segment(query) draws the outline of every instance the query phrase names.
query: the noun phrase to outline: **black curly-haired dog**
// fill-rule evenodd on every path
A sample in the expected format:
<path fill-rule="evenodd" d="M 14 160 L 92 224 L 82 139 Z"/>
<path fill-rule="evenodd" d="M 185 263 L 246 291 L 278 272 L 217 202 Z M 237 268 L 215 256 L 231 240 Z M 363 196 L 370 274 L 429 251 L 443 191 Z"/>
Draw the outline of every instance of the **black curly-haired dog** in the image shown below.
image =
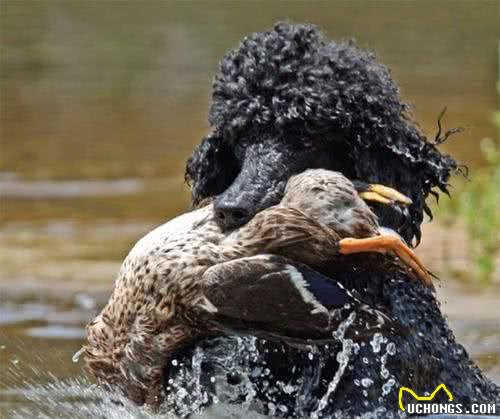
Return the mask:
<path fill-rule="evenodd" d="M 436 190 L 446 192 L 448 177 L 458 167 L 452 158 L 439 152 L 434 143 L 428 142 L 412 121 L 387 68 L 376 61 L 375 57 L 351 44 L 327 41 L 315 26 L 279 23 L 271 30 L 246 37 L 238 48 L 225 55 L 213 85 L 213 103 L 208 117 L 213 131 L 204 138 L 187 163 L 186 180 L 191 184 L 193 206 L 208 198 L 215 198 L 214 207 L 221 226 L 226 230 L 244 224 L 257 212 L 279 202 L 289 176 L 309 168 L 323 168 L 341 171 L 350 178 L 389 185 L 411 197 L 410 221 L 388 208 L 375 208 L 382 224 L 396 230 L 409 242 L 420 240 L 420 227 L 424 213 L 431 214 L 425 202 L 429 194 L 437 195 Z M 314 357 L 309 351 L 273 343 L 248 341 L 248 347 L 235 349 L 232 338 L 220 338 L 199 343 L 205 350 L 200 381 L 208 393 L 218 392 L 206 378 L 223 365 L 231 370 L 230 382 L 250 381 L 264 410 L 279 416 L 324 417 L 337 412 L 349 416 L 373 411 L 383 417 L 399 409 L 397 400 L 399 386 L 406 386 L 421 394 L 433 391 L 438 384 L 445 383 L 454 396 L 454 401 L 467 404 L 476 401 L 500 401 L 500 391 L 470 360 L 464 348 L 457 343 L 441 313 L 433 293 L 400 273 L 385 273 L 364 269 L 360 259 L 353 258 L 349 265 L 326 273 L 362 294 L 364 298 L 381 307 L 409 331 L 388 340 L 380 336 L 370 344 L 352 347 L 347 344 L 313 349 Z M 332 384 L 342 362 L 340 351 L 348 360 L 336 386 Z M 185 365 L 189 364 L 192 353 L 188 350 L 182 355 Z M 263 367 L 270 368 L 265 378 L 254 372 Z M 276 383 L 289 383 L 288 391 Z"/>

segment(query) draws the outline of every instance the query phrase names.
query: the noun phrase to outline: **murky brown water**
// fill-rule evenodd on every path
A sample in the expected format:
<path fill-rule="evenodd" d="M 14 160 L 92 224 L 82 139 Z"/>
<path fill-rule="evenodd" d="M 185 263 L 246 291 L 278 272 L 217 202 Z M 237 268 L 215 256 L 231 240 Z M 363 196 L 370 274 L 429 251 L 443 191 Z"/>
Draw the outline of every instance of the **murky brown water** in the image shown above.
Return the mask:
<path fill-rule="evenodd" d="M 81 346 L 82 327 L 105 300 L 118 267 L 131 245 L 153 226 L 186 209 L 189 194 L 183 184 L 183 163 L 206 130 L 211 78 L 224 51 L 236 45 L 241 36 L 267 27 L 280 18 L 318 23 L 333 38 L 355 37 L 361 46 L 375 49 L 402 85 L 403 97 L 416 104 L 416 116 L 424 130 L 434 134 L 436 117 L 444 106 L 448 107 L 446 126 L 464 125 L 468 130 L 448 143 L 445 149 L 473 168 L 481 164 L 477 141 L 486 136 L 498 135 L 489 118 L 498 105 L 496 90 L 500 2 L 309 2 L 273 3 L 124 1 L 120 2 L 4 1 L 0 3 L 1 63 L 0 244 L 0 417 L 31 402 L 17 388 L 81 375 L 81 365 L 70 362 L 72 354 Z M 494 379 L 500 382 L 499 292 L 472 290 L 447 277 L 441 290 L 452 324 L 471 354 Z M 424 235 L 423 254 L 440 271 L 443 258 L 449 257 L 449 242 L 436 241 L 437 234 Z"/>

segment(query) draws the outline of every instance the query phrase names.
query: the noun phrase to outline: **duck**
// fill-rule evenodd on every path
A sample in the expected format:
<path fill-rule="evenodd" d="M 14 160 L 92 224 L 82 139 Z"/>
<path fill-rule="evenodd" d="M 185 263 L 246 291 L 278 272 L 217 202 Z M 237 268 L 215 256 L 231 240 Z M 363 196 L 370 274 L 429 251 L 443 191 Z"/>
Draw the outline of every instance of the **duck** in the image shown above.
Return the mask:
<path fill-rule="evenodd" d="M 317 268 L 350 254 L 368 252 L 391 253 L 399 258 L 398 268 L 412 270 L 415 279 L 425 286 L 432 286 L 426 267 L 400 237 L 382 231 L 376 216 L 365 201 L 374 201 L 385 204 L 408 206 L 411 200 L 388 186 L 351 181 L 341 173 L 320 169 L 310 169 L 289 179 L 281 203 L 256 214 L 246 225 L 229 232 L 222 232 L 214 217 L 213 204 L 179 216 L 155 229 L 137 242 L 121 265 L 110 299 L 98 316 L 87 325 L 87 341 L 83 348 L 87 368 L 100 384 L 112 390 L 117 389 L 136 404 L 156 409 L 161 403 L 162 379 L 174 353 L 184 345 L 202 336 L 230 333 L 246 333 L 271 339 L 279 339 L 292 344 L 330 341 L 337 337 L 335 332 L 352 313 L 356 313 L 364 326 L 362 334 L 356 326 L 349 337 L 360 338 L 367 332 L 372 333 L 393 321 L 382 311 L 363 302 L 361 297 L 338 282 L 320 273 Z"/>

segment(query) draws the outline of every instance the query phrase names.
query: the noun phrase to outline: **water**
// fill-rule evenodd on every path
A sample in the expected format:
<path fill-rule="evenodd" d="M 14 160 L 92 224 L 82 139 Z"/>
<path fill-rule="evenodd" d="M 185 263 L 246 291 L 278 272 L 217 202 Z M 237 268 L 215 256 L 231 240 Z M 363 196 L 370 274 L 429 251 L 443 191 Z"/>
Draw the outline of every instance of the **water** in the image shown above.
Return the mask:
<path fill-rule="evenodd" d="M 82 346 L 85 323 L 96 314 L 108 298 L 119 264 L 135 241 L 153 227 L 186 209 L 190 195 L 183 183 L 183 163 L 207 129 L 206 117 L 212 76 L 223 53 L 251 31 L 264 29 L 280 18 L 319 23 L 332 38 L 356 37 L 360 45 L 375 49 L 402 86 L 403 97 L 416 104 L 415 114 L 425 132 L 435 133 L 437 114 L 447 105 L 446 126 L 465 125 L 466 132 L 445 144 L 445 149 L 473 168 L 482 164 L 477 144 L 482 137 L 498 135 L 489 118 L 498 105 L 495 93 L 499 2 L 472 2 L 319 2 L 271 3 L 256 7 L 253 3 L 206 2 L 63 2 L 50 0 L 45 2 L 7 1 L 0 2 L 1 67 L 0 78 L 0 196 L 0 417 L 149 417 L 153 416 L 99 390 L 82 371 L 82 362 L 72 363 L 72 357 Z M 498 323 L 499 292 L 479 292 L 445 278 L 439 291 L 446 303 L 442 306 L 461 342 L 489 376 L 500 383 L 500 333 Z M 220 399 L 203 417 L 247 417 L 254 403 L 252 383 L 244 379 L 237 389 L 221 387 L 224 381 L 213 375 Z M 463 240 L 441 241 L 432 226 L 424 235 L 422 257 L 436 273 L 450 244 L 464 264 Z M 380 393 L 381 398 L 395 388 L 384 362 L 398 350 L 379 339 L 371 343 L 380 357 L 380 373 L 386 382 Z M 300 390 L 286 382 L 274 382 L 263 367 L 252 374 L 263 374 L 270 387 L 294 395 Z M 197 376 L 186 369 L 184 377 L 197 391 L 192 395 L 195 402 L 203 405 L 205 398 Z M 172 383 L 174 397 L 185 397 L 182 382 Z M 243 406 L 230 406 L 236 392 L 246 395 Z M 237 371 L 245 366 L 228 364 L 220 367 Z M 196 367 L 204 355 L 197 352 L 192 364 Z M 307 394 L 311 382 L 303 382 L 301 391 Z M 343 383 L 341 371 L 332 391 Z M 234 351 L 249 342 L 235 341 Z M 275 405 L 277 413 L 287 407 Z"/>
<path fill-rule="evenodd" d="M 359 349 L 358 345 L 353 343 L 353 341 L 344 337 L 347 329 L 351 326 L 355 319 L 356 313 L 352 312 L 348 318 L 344 322 L 340 324 L 335 334 L 342 344 L 342 350 L 337 355 L 338 369 L 335 374 L 333 379 L 329 384 L 326 392 L 319 401 L 317 409 L 313 412 L 311 416 L 313 419 L 317 419 L 325 408 L 331 395 L 334 393 L 337 388 L 347 366 L 349 362 L 351 354 L 353 350 Z"/>
<path fill-rule="evenodd" d="M 0 353 L 2 376 L 0 380 L 0 417 L 26 417 L 69 418 L 73 417 L 140 418 L 156 417 L 151 413 L 138 409 L 115 395 L 110 395 L 96 387 L 82 369 L 82 360 L 74 364 L 72 357 L 81 347 L 83 340 L 73 332 L 79 330 L 81 336 L 86 321 L 92 318 L 107 296 L 107 292 L 97 293 L 93 296 L 85 293 L 70 293 L 57 296 L 41 293 L 35 297 L 16 292 L 1 294 L 8 304 L 2 304 L 2 327 L 0 337 Z M 231 354 L 237 352 L 247 354 L 247 361 L 235 363 L 232 357 L 220 356 L 219 365 L 209 380 L 217 387 L 218 401 L 200 417 L 248 417 L 251 410 L 254 418 L 262 418 L 252 410 L 256 407 L 255 390 L 249 376 L 258 376 L 269 382 L 268 391 L 272 393 L 278 390 L 288 394 L 308 394 L 312 382 L 303 382 L 299 385 L 282 382 L 275 382 L 265 365 L 254 366 L 256 359 L 251 356 L 256 353 L 251 341 L 235 338 L 231 348 Z M 500 334 L 495 320 L 474 320 L 464 315 L 462 319 L 454 317 L 451 322 L 460 339 L 490 377 L 500 383 Z M 196 349 L 189 368 L 175 360 L 180 371 L 175 382 L 170 382 L 166 405 L 161 413 L 168 413 L 171 405 L 184 406 L 190 412 L 194 405 L 201 408 L 209 399 L 200 380 L 199 368 L 206 354 Z M 378 334 L 368 342 L 380 367 L 380 374 L 385 383 L 382 388 L 376 389 L 377 397 L 383 397 L 396 390 L 392 373 L 386 367 L 387 358 L 397 353 L 397 347 L 387 338 Z M 321 417 L 322 404 L 342 383 L 343 372 L 349 365 L 350 359 L 357 354 L 356 344 L 340 335 L 343 350 L 337 355 L 340 367 L 328 387 L 328 392 L 322 396 L 316 414 Z M 372 390 L 374 377 L 363 377 L 357 385 L 362 390 Z M 238 375 L 244 379 L 237 385 L 228 386 L 226 380 L 227 373 Z M 243 397 L 243 401 L 236 407 L 230 403 Z M 275 409 L 284 410 L 286 406 L 275 405 Z M 40 333 L 31 333 L 36 328 Z M 483 314 L 478 310 L 476 317 Z M 189 395 L 185 389 L 191 389 Z"/>

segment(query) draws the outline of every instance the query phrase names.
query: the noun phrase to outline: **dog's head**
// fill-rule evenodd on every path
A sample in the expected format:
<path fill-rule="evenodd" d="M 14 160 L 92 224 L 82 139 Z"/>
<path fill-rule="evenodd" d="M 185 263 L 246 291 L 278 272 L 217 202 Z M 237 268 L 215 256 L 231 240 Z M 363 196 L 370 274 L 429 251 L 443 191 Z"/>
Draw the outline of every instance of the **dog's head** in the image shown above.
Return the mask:
<path fill-rule="evenodd" d="M 410 209 L 411 223 L 402 227 L 398 218 L 379 210 L 382 224 L 395 228 L 406 240 L 419 239 L 423 212 L 429 212 L 424 200 L 434 187 L 445 192 L 450 172 L 457 167 L 452 157 L 440 153 L 417 128 L 408 115 L 409 108 L 400 98 L 398 87 L 391 78 L 388 69 L 377 61 L 373 55 L 358 48 L 352 44 L 327 41 L 315 26 L 279 23 L 270 31 L 255 34 L 244 39 L 239 48 L 228 53 L 223 59 L 213 85 L 213 101 L 209 116 L 213 130 L 202 142 L 187 162 L 186 179 L 191 185 L 194 206 L 207 197 L 216 197 L 215 210 L 221 225 L 227 229 L 242 225 L 257 212 L 279 202 L 289 177 L 308 168 L 324 168 L 343 172 L 348 178 L 387 184 L 411 197 L 413 203 Z"/>

